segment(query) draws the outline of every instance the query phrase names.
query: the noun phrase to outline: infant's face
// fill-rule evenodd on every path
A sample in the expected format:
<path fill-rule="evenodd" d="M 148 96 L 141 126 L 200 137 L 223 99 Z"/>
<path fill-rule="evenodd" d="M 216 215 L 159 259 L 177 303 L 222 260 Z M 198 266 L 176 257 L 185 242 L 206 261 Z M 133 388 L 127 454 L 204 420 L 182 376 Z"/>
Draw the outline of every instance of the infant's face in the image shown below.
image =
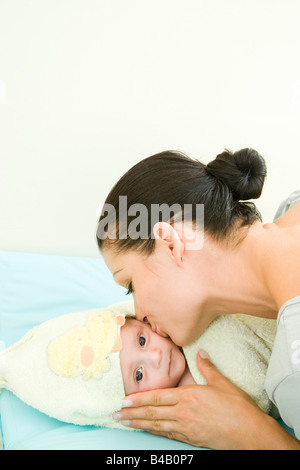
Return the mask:
<path fill-rule="evenodd" d="M 179 348 L 168 338 L 163 337 L 153 332 L 150 325 L 141 322 L 134 319 L 127 319 L 125 324 L 121 329 L 122 348 L 120 352 L 120 361 L 125 391 L 126 395 L 141 391 L 163 388 L 176 387 L 185 369 L 185 359 Z"/>

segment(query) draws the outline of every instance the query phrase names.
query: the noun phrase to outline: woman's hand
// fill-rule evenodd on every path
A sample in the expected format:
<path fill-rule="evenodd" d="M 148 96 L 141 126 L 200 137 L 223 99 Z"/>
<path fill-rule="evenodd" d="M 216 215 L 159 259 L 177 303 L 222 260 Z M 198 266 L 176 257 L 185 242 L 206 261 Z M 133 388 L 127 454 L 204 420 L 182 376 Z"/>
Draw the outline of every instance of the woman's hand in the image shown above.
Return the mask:
<path fill-rule="evenodd" d="M 207 385 L 191 385 L 170 389 L 154 390 L 131 395 L 124 400 L 124 409 L 114 415 L 116 419 L 120 419 L 124 425 L 146 430 L 151 433 L 182 441 L 194 446 L 218 449 L 249 449 L 300 448 L 299 442 L 291 436 L 272 418 L 264 413 L 260 409 L 248 395 L 233 384 L 219 372 L 204 354 L 197 354 L 197 361 L 198 368 L 207 381 Z"/>

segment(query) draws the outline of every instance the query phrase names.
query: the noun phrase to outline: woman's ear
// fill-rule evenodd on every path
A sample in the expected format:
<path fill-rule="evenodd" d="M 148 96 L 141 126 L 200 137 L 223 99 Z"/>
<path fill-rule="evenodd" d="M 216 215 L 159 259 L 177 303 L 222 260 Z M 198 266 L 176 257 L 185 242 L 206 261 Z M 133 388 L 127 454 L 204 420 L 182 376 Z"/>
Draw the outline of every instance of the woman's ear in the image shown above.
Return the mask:
<path fill-rule="evenodd" d="M 184 250 L 184 244 L 178 232 L 173 226 L 166 222 L 157 222 L 153 227 L 153 232 L 154 236 L 158 243 L 160 243 L 166 246 L 170 252 L 177 266 L 181 267 L 183 259 L 182 258 Z"/>

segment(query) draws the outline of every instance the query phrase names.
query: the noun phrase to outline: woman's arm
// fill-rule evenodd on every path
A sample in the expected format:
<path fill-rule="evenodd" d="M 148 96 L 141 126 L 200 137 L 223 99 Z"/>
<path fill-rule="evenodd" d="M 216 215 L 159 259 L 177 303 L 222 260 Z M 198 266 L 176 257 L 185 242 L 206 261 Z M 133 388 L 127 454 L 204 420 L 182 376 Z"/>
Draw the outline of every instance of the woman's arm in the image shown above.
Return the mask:
<path fill-rule="evenodd" d="M 278 422 L 264 413 L 260 409 L 248 395 L 234 385 L 219 372 L 207 358 L 201 358 L 198 353 L 197 360 L 199 369 L 207 381 L 207 385 L 192 385 L 171 389 L 157 390 L 135 394 L 126 398 L 122 412 L 117 417 L 122 420 L 124 424 L 135 428 L 144 429 L 151 433 L 182 441 L 194 446 L 216 449 L 295 449 L 300 450 L 300 443 L 280 426 Z"/>

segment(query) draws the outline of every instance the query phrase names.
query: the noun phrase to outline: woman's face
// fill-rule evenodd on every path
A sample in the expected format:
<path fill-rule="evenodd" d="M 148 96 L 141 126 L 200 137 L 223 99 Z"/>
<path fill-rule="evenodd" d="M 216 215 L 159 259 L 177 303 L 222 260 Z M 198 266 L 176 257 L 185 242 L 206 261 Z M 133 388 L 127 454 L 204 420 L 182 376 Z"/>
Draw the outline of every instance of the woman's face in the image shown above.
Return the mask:
<path fill-rule="evenodd" d="M 111 247 L 103 249 L 103 258 L 113 275 L 116 282 L 131 292 L 133 296 L 135 307 L 135 315 L 138 320 L 150 323 L 153 331 L 163 336 L 169 336 L 176 345 L 183 346 L 189 344 L 198 338 L 205 325 L 199 323 L 199 294 L 194 274 L 184 263 L 179 267 L 175 262 L 171 252 L 163 246 L 156 246 L 154 252 L 149 256 L 145 256 L 132 250 L 118 255 Z"/>
<path fill-rule="evenodd" d="M 120 352 L 120 361 L 125 391 L 126 395 L 137 392 L 163 388 L 176 387 L 184 372 L 185 368 L 185 358 L 177 346 L 168 338 L 164 338 L 153 332 L 150 326 L 135 319 L 127 319 L 125 324 L 121 329 L 122 348 Z"/>

